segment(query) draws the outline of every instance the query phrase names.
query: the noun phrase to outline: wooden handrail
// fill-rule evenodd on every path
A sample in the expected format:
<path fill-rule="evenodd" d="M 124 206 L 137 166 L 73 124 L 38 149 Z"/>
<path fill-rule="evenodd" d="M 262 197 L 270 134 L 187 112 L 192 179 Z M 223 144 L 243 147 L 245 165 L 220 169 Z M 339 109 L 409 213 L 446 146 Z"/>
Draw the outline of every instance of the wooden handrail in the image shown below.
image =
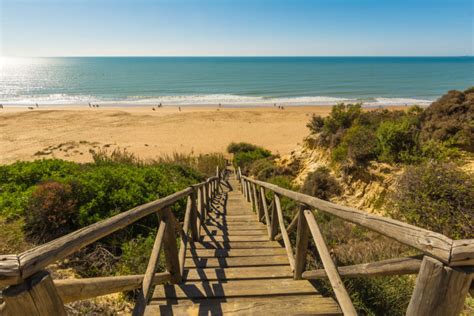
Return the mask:
<path fill-rule="evenodd" d="M 186 251 L 188 234 L 191 229 L 191 238 L 198 239 L 201 225 L 200 217 L 205 215 L 206 209 L 219 191 L 220 180 L 225 176 L 225 170 L 216 169 L 216 175 L 202 182 L 162 198 L 136 207 L 105 220 L 90 225 L 47 243 L 28 250 L 18 255 L 0 255 L 0 287 L 9 286 L 6 291 L 5 303 L 0 306 L 8 312 L 23 313 L 35 310 L 37 304 L 32 300 L 19 304 L 24 294 L 33 291 L 46 291 L 51 298 L 50 302 L 44 306 L 44 310 L 55 308 L 61 302 L 68 302 L 137 288 L 141 284 L 142 290 L 135 308 L 134 315 L 142 315 L 148 299 L 151 294 L 151 286 L 156 283 L 169 282 L 175 283 L 180 281 L 183 268 L 179 258 L 178 249 L 176 243 L 176 231 L 175 226 L 177 221 L 169 208 L 176 202 L 187 197 L 187 203 L 181 242 L 181 251 Z M 47 265 L 63 258 L 88 245 L 153 213 L 157 214 L 161 219 L 152 253 L 145 275 L 107 277 L 76 280 L 64 280 L 53 282 L 48 272 L 43 270 Z M 165 254 L 167 272 L 156 274 L 160 251 L 163 247 Z M 201 196 L 202 215 L 197 217 L 197 197 L 199 191 Z M 32 280 L 41 281 L 34 284 L 35 290 L 31 284 Z"/>
<path fill-rule="evenodd" d="M 339 205 L 304 194 L 279 187 L 279 186 L 242 176 L 245 181 L 257 184 L 279 194 L 311 207 L 330 214 L 374 231 L 417 249 L 451 266 L 470 265 L 474 265 L 474 244 L 473 240 L 456 241 L 456 243 L 451 239 L 441 234 L 399 221 L 381 216 L 372 214 L 353 208 Z M 457 250 L 453 253 L 452 257 L 452 250 Z"/>

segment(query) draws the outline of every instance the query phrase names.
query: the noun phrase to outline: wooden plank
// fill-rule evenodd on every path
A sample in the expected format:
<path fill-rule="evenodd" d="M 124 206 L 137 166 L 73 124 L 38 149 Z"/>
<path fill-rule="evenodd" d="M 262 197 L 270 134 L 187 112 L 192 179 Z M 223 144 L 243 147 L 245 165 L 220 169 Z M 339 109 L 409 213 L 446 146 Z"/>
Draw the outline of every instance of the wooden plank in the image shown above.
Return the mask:
<path fill-rule="evenodd" d="M 59 295 L 64 303 L 68 303 L 80 300 L 88 299 L 119 292 L 130 291 L 141 287 L 144 279 L 144 275 L 128 275 L 124 276 L 100 277 L 91 278 L 54 280 L 54 283 L 57 289 Z M 168 282 L 172 279 L 168 272 L 161 272 L 154 275 L 152 279 L 152 284 L 154 285 Z"/>
<path fill-rule="evenodd" d="M 281 246 L 278 242 L 272 241 L 265 241 L 263 242 L 201 242 L 195 243 L 189 248 L 204 249 L 246 249 L 250 248 L 254 249 L 261 248 L 281 248 Z"/>
<path fill-rule="evenodd" d="M 191 216 L 190 221 L 191 237 L 194 241 L 198 240 L 199 236 L 198 231 L 199 233 L 198 224 L 197 195 L 197 191 L 195 190 L 194 189 L 191 195 Z"/>
<path fill-rule="evenodd" d="M 260 181 L 251 179 L 243 176 L 247 181 L 251 181 L 257 184 L 296 201 L 351 222 L 357 224 L 408 245 L 437 258 L 445 263 L 449 263 L 453 241 L 449 238 L 441 234 L 378 215 L 372 214 L 358 210 L 354 208 L 339 205 L 307 195 L 289 190 L 281 188 L 275 185 Z"/>
<path fill-rule="evenodd" d="M 181 234 L 180 246 L 179 251 L 179 260 L 180 272 L 181 276 L 184 271 L 184 258 L 185 258 L 188 239 L 188 235 L 190 223 L 192 208 L 192 200 L 191 196 L 188 196 L 187 201 L 184 220 L 183 223 L 183 228 Z"/>
<path fill-rule="evenodd" d="M 19 259 L 17 255 L 0 255 L 0 288 L 4 286 L 18 284 L 22 282 L 21 276 Z"/>
<path fill-rule="evenodd" d="M 296 216 L 294 216 L 298 218 L 297 226 L 296 249 L 295 260 L 294 279 L 298 280 L 302 278 L 302 273 L 304 272 L 306 265 L 306 258 L 308 246 L 309 238 L 309 233 L 308 226 L 306 220 L 304 216 L 304 208 L 300 207 Z"/>
<path fill-rule="evenodd" d="M 14 285 L 9 287 L 2 293 L 4 301 L 6 302 L 7 313 L 10 315 L 36 315 L 40 316 L 59 315 L 59 316 L 66 315 L 64 304 L 59 296 L 52 279 L 49 273 L 45 271 L 40 271 L 26 280 L 26 281 L 18 285 Z"/>
<path fill-rule="evenodd" d="M 339 303 L 344 315 L 357 315 L 357 314 L 350 298 L 339 275 L 336 267 L 331 257 L 321 232 L 315 220 L 314 216 L 311 211 L 305 210 L 304 213 L 307 223 L 312 235 L 318 250 L 321 260 L 326 271 L 330 282 L 337 299 L 338 303 Z"/>
<path fill-rule="evenodd" d="M 266 237 L 266 229 L 264 228 L 257 228 L 253 230 L 243 230 L 239 229 L 231 230 L 211 229 L 207 230 L 207 235 L 212 236 L 234 235 L 236 236 L 239 235 L 265 235 Z M 268 241 L 268 236 L 267 239 Z"/>
<path fill-rule="evenodd" d="M 283 215 L 281 207 L 280 199 L 278 195 L 279 194 L 275 194 L 275 204 L 277 212 L 278 220 L 285 247 L 290 265 L 293 271 L 295 267 L 294 257 L 292 248 L 290 240 L 285 227 Z"/>
<path fill-rule="evenodd" d="M 215 236 L 210 236 L 206 235 L 200 239 L 204 242 L 214 241 L 221 242 L 230 242 L 257 241 L 267 241 L 268 239 L 269 238 L 265 235 L 250 235 L 252 236 L 244 235 L 237 235 Z"/>
<path fill-rule="evenodd" d="M 261 197 L 260 198 L 262 202 L 262 205 L 265 218 L 265 221 L 268 233 L 269 238 L 271 238 L 271 234 L 270 217 L 267 204 L 264 187 L 260 187 L 260 193 Z"/>
<path fill-rule="evenodd" d="M 165 255 L 166 266 L 167 270 L 171 275 L 171 279 L 172 283 L 177 283 L 181 281 L 180 266 L 176 241 L 176 232 L 175 219 L 171 211 L 172 210 L 168 208 L 163 211 L 163 219 L 166 223 L 166 228 L 163 241 L 163 248 Z"/>
<path fill-rule="evenodd" d="M 459 314 L 463 307 L 465 298 L 468 292 L 473 275 L 460 269 L 455 269 L 445 266 L 439 261 L 428 256 L 424 256 L 416 282 L 415 288 L 412 295 L 406 314 L 408 316 L 420 315 L 421 316 L 427 315 L 440 316 L 454 316 Z"/>
<path fill-rule="evenodd" d="M 159 226 L 152 250 L 148 264 L 146 270 L 143 281 L 141 290 L 138 294 L 134 308 L 133 315 L 143 315 L 147 303 L 151 296 L 151 290 L 153 283 L 153 278 L 158 267 L 160 254 L 166 230 L 167 222 L 161 220 Z"/>
<path fill-rule="evenodd" d="M 24 252 L 19 255 L 19 260 L 23 278 L 30 276 L 47 265 L 57 261 L 92 243 L 101 238 L 129 225 L 150 214 L 157 212 L 167 206 L 171 205 L 177 201 L 188 195 L 192 192 L 192 188 L 188 188 L 163 198 L 137 207 L 107 219 L 78 230 L 47 243 L 31 249 Z M 0 262 L 0 269 L 2 269 L 2 262 Z"/>
<path fill-rule="evenodd" d="M 220 280 L 221 281 L 253 279 L 285 278 L 292 278 L 292 273 L 289 266 L 262 266 L 258 267 L 244 267 L 222 268 L 187 269 L 183 275 L 187 282 L 210 281 Z"/>
<path fill-rule="evenodd" d="M 450 266 L 474 266 L 474 239 L 466 239 L 462 240 L 454 240 L 451 255 Z"/>
<path fill-rule="evenodd" d="M 341 277 L 360 277 L 383 276 L 398 275 L 413 274 L 417 274 L 420 268 L 421 263 L 421 259 L 412 257 L 402 258 L 391 259 L 375 262 L 354 265 L 337 267 L 339 273 Z M 317 269 L 319 270 L 306 271 L 302 274 L 302 278 L 309 280 L 327 278 L 327 272 L 323 269 Z"/>
<path fill-rule="evenodd" d="M 255 256 L 285 255 L 286 253 L 283 248 L 265 248 L 257 249 L 253 248 L 251 249 L 188 249 L 186 255 L 188 258 L 193 256 L 201 258 L 214 257 L 218 258 L 227 257 Z"/>
<path fill-rule="evenodd" d="M 219 268 L 230 267 L 271 266 L 278 265 L 288 265 L 288 261 L 286 256 L 276 255 L 271 256 L 258 256 L 240 257 L 218 258 L 187 258 L 185 262 L 185 267 L 188 268 L 210 268 L 215 267 Z"/>
<path fill-rule="evenodd" d="M 154 304 L 147 308 L 147 315 L 193 315 L 197 316 L 218 315 L 271 315 L 276 316 L 299 315 L 342 315 L 336 303 L 331 298 L 325 298 L 313 295 L 296 296 L 284 295 L 273 297 L 260 297 L 229 299 L 224 301 L 220 299 L 194 300 L 189 300 L 187 304 L 183 304 L 181 300 L 179 305 L 169 304 L 164 303 L 163 305 Z"/>
<path fill-rule="evenodd" d="M 272 213 L 271 220 L 271 233 L 270 240 L 275 240 L 275 238 L 278 232 L 279 222 L 278 217 L 278 213 L 275 202 L 275 195 L 270 208 L 271 208 L 271 215 Z"/>
<path fill-rule="evenodd" d="M 292 295 L 319 294 L 307 280 L 269 279 L 264 282 L 261 280 L 242 280 L 225 283 L 215 282 L 188 282 L 183 284 L 173 285 L 165 285 L 156 288 L 153 299 L 162 298 L 194 299 L 199 298 L 208 298 L 252 297 L 266 295 Z"/>

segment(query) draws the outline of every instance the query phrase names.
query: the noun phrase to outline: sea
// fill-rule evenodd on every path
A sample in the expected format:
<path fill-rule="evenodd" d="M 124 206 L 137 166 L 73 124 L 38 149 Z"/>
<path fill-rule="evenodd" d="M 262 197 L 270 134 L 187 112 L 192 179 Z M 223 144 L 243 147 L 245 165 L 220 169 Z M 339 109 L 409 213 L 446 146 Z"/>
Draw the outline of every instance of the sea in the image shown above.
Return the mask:
<path fill-rule="evenodd" d="M 184 106 L 214 105 L 231 106 L 271 106 L 275 104 L 289 106 L 314 105 L 330 105 L 343 102 L 348 103 L 359 102 L 368 107 L 391 105 L 428 105 L 450 89 L 464 90 L 474 85 L 474 57 L 75 57 L 21 58 L 1 57 L 0 62 L 0 103 L 4 106 L 59 105 L 86 105 L 90 103 L 111 106 L 175 105 Z"/>

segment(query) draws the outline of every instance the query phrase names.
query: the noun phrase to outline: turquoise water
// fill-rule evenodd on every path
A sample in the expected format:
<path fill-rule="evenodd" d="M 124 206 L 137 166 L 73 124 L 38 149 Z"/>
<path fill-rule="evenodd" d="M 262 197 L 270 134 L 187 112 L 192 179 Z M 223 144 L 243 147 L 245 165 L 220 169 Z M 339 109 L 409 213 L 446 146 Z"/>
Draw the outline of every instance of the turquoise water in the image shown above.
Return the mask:
<path fill-rule="evenodd" d="M 275 103 L 288 105 L 325 104 L 359 101 L 368 106 L 395 104 L 426 104 L 451 89 L 465 89 L 474 84 L 474 57 L 262 57 L 89 57 L 85 58 L 32 58 L 22 59 L 2 58 L 0 72 L 0 104 L 86 104 L 90 102 L 99 102 L 104 105 L 165 104 L 193 105 L 200 104 L 262 105 Z"/>

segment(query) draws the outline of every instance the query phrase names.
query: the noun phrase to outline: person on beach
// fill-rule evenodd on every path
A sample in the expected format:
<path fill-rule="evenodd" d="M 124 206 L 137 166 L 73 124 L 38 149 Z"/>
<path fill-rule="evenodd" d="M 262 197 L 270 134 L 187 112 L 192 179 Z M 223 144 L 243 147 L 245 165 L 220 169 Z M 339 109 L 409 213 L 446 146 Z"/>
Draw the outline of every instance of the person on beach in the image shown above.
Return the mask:
<path fill-rule="evenodd" d="M 178 107 L 180 112 L 181 112 L 181 107 Z"/>
<path fill-rule="evenodd" d="M 39 106 L 37 102 L 36 105 L 37 109 Z"/>
<path fill-rule="evenodd" d="M 0 109 L 3 109 L 3 104 L 0 104 Z"/>

